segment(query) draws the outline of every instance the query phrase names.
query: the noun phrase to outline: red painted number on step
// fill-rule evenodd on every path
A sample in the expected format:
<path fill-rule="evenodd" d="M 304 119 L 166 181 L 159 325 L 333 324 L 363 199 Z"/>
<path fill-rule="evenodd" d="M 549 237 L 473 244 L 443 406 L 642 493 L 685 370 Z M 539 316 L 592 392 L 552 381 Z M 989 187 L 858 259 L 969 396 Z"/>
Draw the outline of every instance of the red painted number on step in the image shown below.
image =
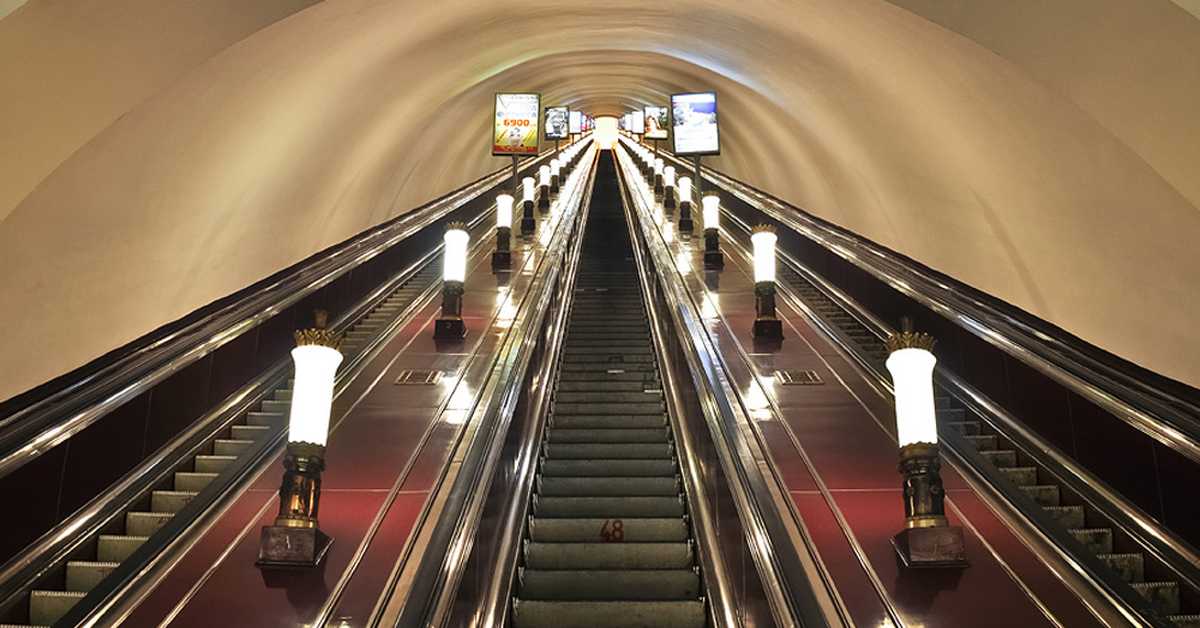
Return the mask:
<path fill-rule="evenodd" d="M 623 543 L 624 539 L 623 520 L 618 519 L 612 520 L 605 520 L 600 532 L 600 538 L 606 542 L 615 543 Z"/>

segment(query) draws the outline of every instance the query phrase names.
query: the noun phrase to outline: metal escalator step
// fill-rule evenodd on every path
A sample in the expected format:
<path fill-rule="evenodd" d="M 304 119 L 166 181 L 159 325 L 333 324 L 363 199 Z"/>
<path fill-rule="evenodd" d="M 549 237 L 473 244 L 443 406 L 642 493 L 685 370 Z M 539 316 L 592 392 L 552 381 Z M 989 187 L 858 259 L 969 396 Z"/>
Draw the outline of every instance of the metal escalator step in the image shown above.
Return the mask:
<path fill-rule="evenodd" d="M 1171 615 L 1167 618 L 1178 628 L 1200 628 L 1200 614 L 1191 614 L 1187 615 Z"/>
<path fill-rule="evenodd" d="M 31 624 L 48 626 L 53 624 L 87 594 L 83 592 L 39 590 L 30 591 L 29 602 L 29 615 Z"/>
<path fill-rule="evenodd" d="M 598 365 L 594 368 L 581 368 L 585 365 L 580 365 L 574 370 L 566 368 L 565 364 L 559 375 L 560 384 L 564 382 L 633 382 L 654 383 L 658 382 L 657 372 L 653 365 L 640 365 L 636 367 L 622 366 Z"/>
<path fill-rule="evenodd" d="M 197 472 L 209 473 L 208 472 L 216 473 L 220 472 L 237 459 L 236 455 L 198 455 L 194 462 L 194 467 Z"/>
<path fill-rule="evenodd" d="M 646 517 L 655 518 L 684 516 L 685 510 L 683 500 L 679 497 L 648 496 L 638 497 L 585 497 L 537 496 L 534 501 L 533 515 L 540 517 L 581 518 L 607 518 Z"/>
<path fill-rule="evenodd" d="M 1044 510 L 1061 525 L 1068 529 L 1085 528 L 1085 514 L 1082 506 L 1053 506 L 1051 507 L 1044 507 Z"/>
<path fill-rule="evenodd" d="M 600 356 L 605 357 L 615 355 L 623 356 L 625 360 L 629 360 L 631 356 L 654 356 L 653 348 L 644 344 L 636 346 L 616 345 L 609 343 L 591 343 L 584 345 L 568 342 L 563 349 L 563 354 L 566 358 Z"/>
<path fill-rule="evenodd" d="M 661 477 L 538 477 L 538 493 L 543 496 L 673 496 L 681 493 L 679 483 L 675 478 Z"/>
<path fill-rule="evenodd" d="M 583 372 L 594 378 L 593 373 L 612 375 L 637 374 L 649 374 L 656 375 L 657 371 L 654 363 L 649 361 L 641 362 L 613 362 L 601 361 L 579 362 L 565 361 L 560 364 L 560 370 L 562 374 Z M 639 379 L 635 377 L 616 377 L 611 379 L 620 380 Z M 569 380 L 582 379 L 578 376 L 565 378 Z"/>
<path fill-rule="evenodd" d="M 215 455 L 230 455 L 235 456 L 240 454 L 250 448 L 254 444 L 254 440 L 216 439 L 213 446 Z"/>
<path fill-rule="evenodd" d="M 519 576 L 519 597 L 524 600 L 696 600 L 700 595 L 699 575 L 692 569 L 668 570 L 628 570 L 622 571 L 604 570 L 588 571 L 542 570 L 523 569 Z"/>
<path fill-rule="evenodd" d="M 231 427 L 231 439 L 236 440 L 244 440 L 255 441 L 270 432 L 270 427 L 266 426 L 252 425 L 235 425 Z"/>
<path fill-rule="evenodd" d="M 620 381 L 604 378 L 581 381 L 559 381 L 556 388 L 558 394 L 570 392 L 641 392 L 647 389 L 643 378 L 629 381 Z"/>
<path fill-rule="evenodd" d="M 668 443 L 632 443 L 618 444 L 596 443 L 548 443 L 543 450 L 547 459 L 651 459 L 664 458 L 669 459 L 673 457 L 673 447 Z"/>
<path fill-rule="evenodd" d="M 665 412 L 665 407 L 661 399 L 650 402 L 623 402 L 601 403 L 596 402 L 580 403 L 554 403 L 554 415 L 639 415 L 660 414 Z"/>
<path fill-rule="evenodd" d="M 291 401 L 271 400 L 263 400 L 260 405 L 260 410 L 265 413 L 278 414 L 282 414 L 286 415 L 290 411 Z"/>
<path fill-rule="evenodd" d="M 178 491 L 199 492 L 219 474 L 215 473 L 193 472 L 181 472 L 175 472 L 174 479 L 174 489 Z"/>
<path fill-rule="evenodd" d="M 1029 486 L 1036 485 L 1038 481 L 1037 468 L 1031 466 L 1029 467 L 1005 467 L 999 469 L 1008 479 L 1019 486 Z"/>
<path fill-rule="evenodd" d="M 966 421 L 965 409 L 957 408 L 944 408 L 936 411 L 937 421 L 942 422 L 949 423 Z M 978 421 L 973 422 L 978 426 Z"/>
<path fill-rule="evenodd" d="M 247 415 L 247 425 L 270 426 L 282 425 L 287 422 L 286 414 L 280 413 L 249 412 Z"/>
<path fill-rule="evenodd" d="M 965 436 L 974 435 L 978 435 L 981 430 L 981 425 L 979 421 L 948 421 L 945 424 L 952 429 Z"/>
<path fill-rule="evenodd" d="M 1158 605 L 1168 615 L 1178 614 L 1180 610 L 1180 594 L 1178 582 L 1134 582 L 1129 585 L 1147 600 Z"/>
<path fill-rule="evenodd" d="M 1113 534 L 1111 528 L 1094 528 L 1092 529 L 1070 529 L 1069 531 L 1072 536 L 1094 554 L 1110 554 L 1113 550 Z"/>
<path fill-rule="evenodd" d="M 661 403 L 662 397 L 661 391 L 657 389 L 648 392 L 643 388 L 635 391 L 557 391 L 554 397 L 557 404 L 570 403 Z"/>
<path fill-rule="evenodd" d="M 1139 553 L 1119 553 L 1115 554 L 1100 554 L 1096 556 L 1124 580 L 1131 583 L 1137 583 L 1145 581 L 1144 560 L 1143 555 Z"/>
<path fill-rule="evenodd" d="M 671 458 L 663 459 L 601 459 L 597 460 L 577 459 L 548 459 L 543 461 L 540 474 L 545 477 L 560 476 L 671 476 L 675 476 L 675 464 Z"/>
<path fill-rule="evenodd" d="M 282 401 L 286 401 L 290 402 L 293 397 L 293 391 L 290 389 L 278 389 L 274 391 L 274 400 Z"/>
<path fill-rule="evenodd" d="M 142 536 L 147 537 L 151 535 L 171 520 L 173 513 L 167 512 L 130 511 L 126 513 L 125 528 L 125 534 L 132 536 Z"/>
<path fill-rule="evenodd" d="M 122 562 L 147 540 L 147 536 L 112 535 L 99 535 L 97 545 L 97 562 Z"/>
<path fill-rule="evenodd" d="M 513 603 L 513 628 L 701 628 L 705 626 L 706 614 L 704 602 L 697 600 L 677 601 L 552 601 L 515 599 Z"/>
<path fill-rule="evenodd" d="M 120 564 L 116 562 L 68 561 L 66 569 L 66 591 L 85 592 L 90 591 L 95 585 L 112 573 Z"/>
<path fill-rule="evenodd" d="M 991 451 L 980 451 L 979 453 L 997 467 L 1015 467 L 1018 463 L 1015 451 L 1005 450 L 995 450 Z"/>
<path fill-rule="evenodd" d="M 633 343 L 640 343 L 644 345 L 650 345 L 651 340 L 649 334 L 644 328 L 639 330 L 631 328 L 618 330 L 609 329 L 604 331 L 588 329 L 569 330 L 566 336 L 566 342 L 570 344 L 581 343 L 585 345 L 600 342 L 617 342 L 622 344 Z"/>
<path fill-rule="evenodd" d="M 548 431 L 547 438 L 549 443 L 664 443 L 669 442 L 669 431 L 663 427 L 645 429 L 641 428 L 570 428 L 557 424 L 554 428 Z"/>
<path fill-rule="evenodd" d="M 694 563 L 691 545 L 687 543 L 553 543 L 527 542 L 524 549 L 525 566 L 530 569 L 570 569 L 574 570 L 593 569 L 690 569 Z"/>
<path fill-rule="evenodd" d="M 151 509 L 155 512 L 165 512 L 176 513 L 189 503 L 197 495 L 196 491 L 175 491 L 157 490 L 152 492 L 151 499 Z"/>
<path fill-rule="evenodd" d="M 962 438 L 977 450 L 998 450 L 998 437 L 995 435 L 967 435 Z"/>
<path fill-rule="evenodd" d="M 1019 488 L 1036 503 L 1041 506 L 1060 506 L 1060 488 L 1056 485 L 1036 485 L 1034 486 L 1020 486 Z"/>
<path fill-rule="evenodd" d="M 634 543 L 649 542 L 685 542 L 689 537 L 689 530 L 686 522 L 681 518 L 634 518 L 617 520 L 598 518 L 585 518 L 563 519 L 530 517 L 528 529 L 530 540 L 537 542 L 600 542 L 610 540 L 616 532 L 613 527 L 619 528 L 619 536 L 626 542 Z"/>
<path fill-rule="evenodd" d="M 597 416 L 581 415 L 553 416 L 551 424 L 556 430 L 561 429 L 640 429 L 665 428 L 668 424 L 666 414 L 653 414 L 649 415 L 631 415 L 627 416 L 617 415 L 601 415 Z"/>
<path fill-rule="evenodd" d="M 561 359 L 564 366 L 574 364 L 590 365 L 637 364 L 653 363 L 656 359 L 655 355 L 651 353 L 627 353 L 619 351 L 610 351 L 605 353 L 597 353 L 569 354 L 563 355 Z"/>

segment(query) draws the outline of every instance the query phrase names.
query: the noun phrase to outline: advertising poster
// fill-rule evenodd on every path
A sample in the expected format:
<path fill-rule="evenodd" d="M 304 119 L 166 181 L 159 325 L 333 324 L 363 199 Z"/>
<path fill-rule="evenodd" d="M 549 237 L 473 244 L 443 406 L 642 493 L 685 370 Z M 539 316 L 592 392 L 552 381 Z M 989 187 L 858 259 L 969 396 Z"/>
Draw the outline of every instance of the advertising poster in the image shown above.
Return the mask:
<path fill-rule="evenodd" d="M 582 112 L 578 111 L 569 111 L 569 134 L 577 134 L 583 132 L 582 117 Z"/>
<path fill-rule="evenodd" d="M 569 111 L 567 107 L 547 107 L 545 110 L 545 139 L 549 141 L 569 139 L 568 121 L 569 115 Z"/>
<path fill-rule="evenodd" d="M 671 101 L 674 147 L 675 155 L 718 155 L 720 150 L 718 129 L 716 95 L 713 93 L 673 94 Z"/>
<path fill-rule="evenodd" d="M 495 94 L 495 109 L 493 155 L 537 155 L 539 146 L 539 134 L 540 96 L 536 94 Z"/>
<path fill-rule="evenodd" d="M 668 109 L 664 107 L 655 107 L 652 106 L 644 108 L 644 133 L 645 139 L 668 139 Z"/>
<path fill-rule="evenodd" d="M 631 131 L 636 134 L 640 135 L 644 133 L 645 128 L 644 117 L 644 112 L 641 110 L 631 112 Z"/>

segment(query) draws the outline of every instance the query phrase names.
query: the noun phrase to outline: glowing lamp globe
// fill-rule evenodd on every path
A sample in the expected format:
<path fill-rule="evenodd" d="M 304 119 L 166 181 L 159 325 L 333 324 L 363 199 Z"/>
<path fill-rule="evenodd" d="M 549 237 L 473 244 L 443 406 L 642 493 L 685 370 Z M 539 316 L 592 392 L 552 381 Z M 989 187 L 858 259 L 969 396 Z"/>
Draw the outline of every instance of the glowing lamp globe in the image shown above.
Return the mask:
<path fill-rule="evenodd" d="M 930 351 L 920 348 L 904 348 L 892 352 L 885 363 L 892 376 L 894 386 L 899 447 L 903 447 L 917 443 L 937 444 L 938 440 L 933 385 L 933 375 L 936 359 Z"/>

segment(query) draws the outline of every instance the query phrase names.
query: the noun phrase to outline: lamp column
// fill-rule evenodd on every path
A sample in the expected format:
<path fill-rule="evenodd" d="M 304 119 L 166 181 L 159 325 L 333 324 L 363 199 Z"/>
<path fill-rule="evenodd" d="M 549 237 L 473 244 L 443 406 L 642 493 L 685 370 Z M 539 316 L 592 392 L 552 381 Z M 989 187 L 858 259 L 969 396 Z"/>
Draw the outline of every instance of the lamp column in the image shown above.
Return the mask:
<path fill-rule="evenodd" d="M 753 328 L 754 339 L 780 341 L 783 339 L 781 320 L 776 317 L 775 248 L 777 238 L 774 227 L 767 225 L 760 225 L 754 228 L 751 238 L 753 249 L 755 273 L 756 316 Z"/>
<path fill-rule="evenodd" d="M 512 219 L 514 199 L 510 194 L 499 194 L 496 201 L 497 209 L 497 225 L 495 250 L 492 256 L 492 268 L 497 269 L 508 269 L 511 265 L 511 250 L 510 252 Z"/>
<path fill-rule="evenodd" d="M 462 317 L 462 298 L 464 291 L 467 252 L 469 239 L 465 224 L 461 222 L 452 222 L 447 225 L 444 237 L 444 267 L 441 317 L 435 321 L 435 339 L 462 339 L 467 334 Z"/>
<path fill-rule="evenodd" d="M 536 229 L 536 222 L 534 213 L 535 199 L 535 180 L 531 177 L 526 177 L 522 179 L 522 201 L 523 217 L 521 225 L 522 235 L 530 235 L 534 233 Z"/>
<path fill-rule="evenodd" d="M 719 245 L 719 196 L 715 194 L 708 194 L 702 198 L 705 244 L 704 264 L 706 270 L 719 270 L 724 268 L 724 257 Z M 690 188 L 690 180 L 686 179 Z"/>

